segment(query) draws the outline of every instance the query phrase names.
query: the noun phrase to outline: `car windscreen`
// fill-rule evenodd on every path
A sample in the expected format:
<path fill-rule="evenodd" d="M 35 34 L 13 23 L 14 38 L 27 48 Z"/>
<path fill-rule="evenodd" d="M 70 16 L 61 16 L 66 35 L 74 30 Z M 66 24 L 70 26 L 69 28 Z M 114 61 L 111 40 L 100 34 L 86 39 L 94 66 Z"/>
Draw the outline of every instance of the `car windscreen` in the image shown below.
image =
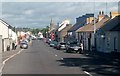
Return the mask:
<path fill-rule="evenodd" d="M 72 43 L 68 44 L 72 47 L 75 46 L 79 46 L 79 44 L 77 43 Z"/>
<path fill-rule="evenodd" d="M 59 43 L 62 45 L 66 45 L 66 43 Z"/>
<path fill-rule="evenodd" d="M 28 44 L 25 42 L 21 42 L 21 44 Z"/>

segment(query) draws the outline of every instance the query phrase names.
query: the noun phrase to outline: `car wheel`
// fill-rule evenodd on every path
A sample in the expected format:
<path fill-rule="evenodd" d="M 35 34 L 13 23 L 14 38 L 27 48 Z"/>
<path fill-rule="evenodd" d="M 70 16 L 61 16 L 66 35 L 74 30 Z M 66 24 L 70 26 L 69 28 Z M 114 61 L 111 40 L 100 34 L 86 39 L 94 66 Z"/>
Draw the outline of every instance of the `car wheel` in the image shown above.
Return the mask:
<path fill-rule="evenodd" d="M 79 51 L 76 51 L 77 54 Z"/>
<path fill-rule="evenodd" d="M 83 54 L 83 51 L 81 50 L 80 49 L 79 54 Z"/>
<path fill-rule="evenodd" d="M 57 48 L 57 50 L 60 50 L 60 48 Z"/>
<path fill-rule="evenodd" d="M 69 53 L 70 53 L 70 49 L 67 49 L 66 52 Z"/>
<path fill-rule="evenodd" d="M 66 51 L 67 54 L 69 52 L 67 48 Z"/>

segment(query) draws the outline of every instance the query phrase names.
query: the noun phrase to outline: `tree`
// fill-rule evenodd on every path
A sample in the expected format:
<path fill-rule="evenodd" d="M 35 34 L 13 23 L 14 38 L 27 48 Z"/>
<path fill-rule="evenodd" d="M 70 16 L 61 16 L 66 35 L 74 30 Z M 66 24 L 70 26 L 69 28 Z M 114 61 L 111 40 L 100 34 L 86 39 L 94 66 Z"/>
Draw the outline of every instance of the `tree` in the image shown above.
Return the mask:
<path fill-rule="evenodd" d="M 47 37 L 47 34 L 49 30 L 49 26 L 44 27 L 46 28 L 41 29 L 41 33 L 42 32 L 44 37 Z"/>
<path fill-rule="evenodd" d="M 37 28 L 35 29 L 31 29 L 32 34 L 36 35 L 37 34 L 38 34 L 41 30 Z"/>

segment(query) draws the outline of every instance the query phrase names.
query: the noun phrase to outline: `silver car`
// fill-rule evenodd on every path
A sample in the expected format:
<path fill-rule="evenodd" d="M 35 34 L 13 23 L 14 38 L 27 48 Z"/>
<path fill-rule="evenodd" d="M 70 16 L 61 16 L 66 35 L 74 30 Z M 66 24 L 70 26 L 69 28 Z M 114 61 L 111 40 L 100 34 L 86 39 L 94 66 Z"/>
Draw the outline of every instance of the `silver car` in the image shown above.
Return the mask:
<path fill-rule="evenodd" d="M 28 47 L 28 43 L 24 41 L 23 40 L 20 44 L 20 48 L 25 49 L 29 48 Z"/>

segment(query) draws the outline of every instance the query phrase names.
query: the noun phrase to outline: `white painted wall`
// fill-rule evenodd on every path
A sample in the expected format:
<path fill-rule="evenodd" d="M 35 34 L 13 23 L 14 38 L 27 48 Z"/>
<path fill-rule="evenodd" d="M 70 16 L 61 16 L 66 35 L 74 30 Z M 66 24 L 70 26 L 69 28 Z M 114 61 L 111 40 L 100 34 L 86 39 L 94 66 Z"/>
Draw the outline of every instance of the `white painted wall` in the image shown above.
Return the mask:
<path fill-rule="evenodd" d="M 67 24 L 70 24 L 70 21 L 68 20 L 64 20 L 59 26 L 61 27 L 57 30 L 60 31 L 64 28 L 65 28 Z"/>
<path fill-rule="evenodd" d="M 17 41 L 17 35 L 13 30 L 12 33 L 12 37 L 11 37 L 13 41 Z"/>
<path fill-rule="evenodd" d="M 8 33 L 10 34 L 8 35 L 10 39 L 11 37 L 12 39 L 12 30 L 10 28 Z"/>
<path fill-rule="evenodd" d="M 3 40 L 4 38 L 8 38 L 8 27 L 0 21 L 0 35 L 2 35 Z"/>
<path fill-rule="evenodd" d="M 0 35 L 0 69 L 2 68 L 2 35 Z M 2 70 L 0 70 L 0 74 L 2 74 Z M 2 76 L 0 75 L 0 76 Z"/>

